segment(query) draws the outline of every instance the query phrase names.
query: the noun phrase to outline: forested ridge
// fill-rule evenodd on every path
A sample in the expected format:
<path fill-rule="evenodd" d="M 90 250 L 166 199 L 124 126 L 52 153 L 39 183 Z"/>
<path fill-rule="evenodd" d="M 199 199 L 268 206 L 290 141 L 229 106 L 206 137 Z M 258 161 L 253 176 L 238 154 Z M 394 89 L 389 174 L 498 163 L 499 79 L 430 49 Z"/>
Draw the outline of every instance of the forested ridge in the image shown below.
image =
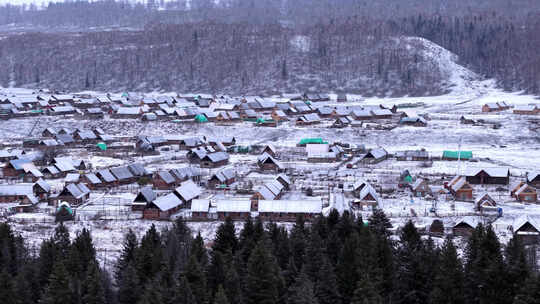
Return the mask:
<path fill-rule="evenodd" d="M 451 238 L 438 247 L 431 238 L 421 237 L 411 221 L 399 230 L 396 237 L 391 236 L 389 222 L 382 211 L 376 210 L 366 225 L 362 219 L 351 217 L 347 212 L 340 216 L 335 210 L 327 217 L 320 217 L 308 224 L 299 217 L 289 232 L 277 224 L 248 219 L 237 235 L 233 221 L 228 219 L 220 225 L 208 248 L 199 233 L 196 237 L 180 218 L 170 228 L 158 232 L 154 225 L 139 239 L 131 230 L 125 237 L 121 254 L 112 269 L 102 269 L 96 259 L 96 250 L 89 230 L 83 229 L 71 240 L 66 226 L 59 224 L 51 238 L 43 242 L 38 252 L 32 254 L 23 238 L 14 233 L 6 222 L 0 225 L 0 295 L 4 304 L 21 303 L 120 303 L 166 303 L 223 304 L 227 303 L 264 304 L 431 303 L 537 303 L 540 295 L 540 279 L 521 243 L 514 239 L 503 247 L 490 226 L 479 225 L 474 231 L 460 256 Z"/>
<path fill-rule="evenodd" d="M 40 87 L 75 90 L 89 89 L 111 91 L 134 90 L 199 91 L 242 94 L 266 94 L 284 92 L 323 91 L 361 93 L 365 95 L 428 95 L 441 94 L 451 89 L 448 72 L 441 70 L 438 54 L 426 54 L 424 44 L 411 42 L 405 37 L 423 37 L 459 55 L 459 63 L 485 78 L 493 78 L 506 90 L 524 90 L 530 93 L 538 93 L 540 89 L 540 54 L 536 51 L 540 46 L 540 2 L 525 0 L 457 1 L 383 0 L 379 1 L 281 0 L 254 1 L 250 0 L 210 1 L 166 1 L 148 0 L 143 5 L 125 1 L 106 0 L 94 2 L 79 1 L 51 4 L 43 9 L 5 5 L 0 8 L 0 24 L 6 33 L 0 41 L 0 62 L 3 71 L 0 75 L 0 85 Z"/>

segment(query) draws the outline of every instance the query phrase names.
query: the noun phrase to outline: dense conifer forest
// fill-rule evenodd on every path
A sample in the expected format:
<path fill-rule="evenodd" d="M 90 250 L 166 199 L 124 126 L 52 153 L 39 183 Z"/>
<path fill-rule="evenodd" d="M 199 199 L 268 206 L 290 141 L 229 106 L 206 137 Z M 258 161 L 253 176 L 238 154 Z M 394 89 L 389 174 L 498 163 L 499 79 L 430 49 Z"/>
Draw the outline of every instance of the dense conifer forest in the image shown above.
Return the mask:
<path fill-rule="evenodd" d="M 51 4 L 45 8 L 5 5 L 0 8 L 0 26 L 7 33 L 0 43 L 0 63 L 4 68 L 0 81 L 1 86 L 25 86 L 77 90 L 135 90 L 200 91 L 243 94 L 269 94 L 278 92 L 302 92 L 316 87 L 320 91 L 355 92 L 367 95 L 432 95 L 446 93 L 451 87 L 448 71 L 442 71 L 437 54 L 425 55 L 426 44 L 412 42 L 403 37 L 419 37 L 427 39 L 458 55 L 460 63 L 483 78 L 494 78 L 503 89 L 538 93 L 540 89 L 540 37 L 540 2 L 525 0 L 457 1 L 383 0 L 379 1 L 279 0 L 254 1 L 248 0 L 212 1 L 208 0 L 186 1 L 148 1 L 136 4 L 129 1 L 107 0 L 93 2 L 79 1 Z"/>
<path fill-rule="evenodd" d="M 33 254 L 26 245 L 25 240 L 13 232 L 7 223 L 0 224 L 0 296 L 4 304 L 26 303 L 78 303 L 91 304 L 106 303 L 131 304 L 135 303 L 222 304 L 230 303 L 263 304 L 434 303 L 537 303 L 540 296 L 540 278 L 530 263 L 523 245 L 514 239 L 503 247 L 490 226 L 478 225 L 461 253 L 452 239 L 446 239 L 439 247 L 431 238 L 420 235 L 411 221 L 394 235 L 390 233 L 389 221 L 383 212 L 376 210 L 370 219 L 353 218 L 346 212 L 341 216 L 335 211 L 308 224 L 300 217 L 289 231 L 277 224 L 248 219 L 238 234 L 230 218 L 221 224 L 213 240 L 208 245 L 180 219 L 163 231 L 157 231 L 153 225 L 139 240 L 131 230 L 125 237 L 121 254 L 112 269 L 103 269 L 98 262 L 90 231 L 83 229 L 72 240 L 65 225 L 59 224 L 51 238 L 43 242 L 38 252 Z"/>

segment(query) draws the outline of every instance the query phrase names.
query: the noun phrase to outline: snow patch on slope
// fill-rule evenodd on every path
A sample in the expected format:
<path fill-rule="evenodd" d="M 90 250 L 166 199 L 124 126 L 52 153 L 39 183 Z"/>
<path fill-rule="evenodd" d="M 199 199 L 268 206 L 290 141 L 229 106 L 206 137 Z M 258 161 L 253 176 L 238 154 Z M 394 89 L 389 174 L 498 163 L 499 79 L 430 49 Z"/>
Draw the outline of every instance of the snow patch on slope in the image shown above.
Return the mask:
<path fill-rule="evenodd" d="M 456 95 L 471 95 L 487 85 L 481 81 L 479 75 L 458 63 L 459 57 L 450 51 L 431 41 L 420 37 L 401 37 L 400 41 L 406 43 L 406 48 L 419 50 L 419 52 L 427 61 L 434 62 L 447 81 L 440 84 L 451 93 L 449 94 Z"/>

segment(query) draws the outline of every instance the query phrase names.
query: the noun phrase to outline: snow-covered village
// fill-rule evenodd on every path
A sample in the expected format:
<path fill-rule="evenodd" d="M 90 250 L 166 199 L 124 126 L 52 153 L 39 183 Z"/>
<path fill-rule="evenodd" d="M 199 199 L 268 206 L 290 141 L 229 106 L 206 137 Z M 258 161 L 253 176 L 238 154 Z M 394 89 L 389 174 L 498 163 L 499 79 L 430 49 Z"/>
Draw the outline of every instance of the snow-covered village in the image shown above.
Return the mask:
<path fill-rule="evenodd" d="M 537 304 L 540 298 L 540 110 L 540 1 L 404 0 L 354 1 L 316 0 L 0 0 L 0 304 L 518 304 Z"/>

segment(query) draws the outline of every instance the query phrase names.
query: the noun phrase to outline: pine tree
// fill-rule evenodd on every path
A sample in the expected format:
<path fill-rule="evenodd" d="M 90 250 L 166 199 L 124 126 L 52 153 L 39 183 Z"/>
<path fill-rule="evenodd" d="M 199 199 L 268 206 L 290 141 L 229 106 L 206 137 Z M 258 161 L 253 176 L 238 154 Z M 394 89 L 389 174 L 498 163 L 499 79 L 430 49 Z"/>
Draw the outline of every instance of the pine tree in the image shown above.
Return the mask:
<path fill-rule="evenodd" d="M 462 264 L 458 257 L 456 249 L 451 239 L 447 238 L 442 248 L 439 266 L 434 279 L 434 287 L 430 295 L 430 303 L 453 304 L 460 304 L 465 303 L 464 295 L 463 291 L 464 287 L 463 279 L 464 280 Z"/>
<path fill-rule="evenodd" d="M 74 296 L 70 287 L 68 274 L 62 262 L 56 262 L 51 273 L 48 284 L 42 297 L 42 304 L 59 304 L 72 303 Z"/>
<path fill-rule="evenodd" d="M 121 275 L 124 271 L 127 266 L 135 261 L 136 251 L 138 244 L 137 238 L 134 232 L 130 228 L 126 235 L 125 235 L 121 254 L 116 263 L 114 271 L 114 275 L 116 282 L 122 281 Z"/>
<path fill-rule="evenodd" d="M 14 290 L 17 295 L 17 304 L 36 303 L 40 296 L 40 287 L 36 271 L 35 270 L 35 263 L 30 263 L 24 266 L 23 266 L 15 278 L 14 286 Z"/>
<path fill-rule="evenodd" d="M 287 300 L 287 304 L 319 304 L 317 297 L 315 296 L 313 283 L 310 281 L 309 277 L 306 273 L 302 271 L 291 287 L 289 288 Z"/>
<path fill-rule="evenodd" d="M 13 283 L 13 279 L 8 272 L 4 269 L 5 270 L 0 273 L 0 298 L 3 304 L 17 304 L 18 302 L 18 294 L 15 293 L 15 288 Z"/>
<path fill-rule="evenodd" d="M 124 269 L 121 276 L 121 281 L 117 282 L 118 290 L 118 296 L 117 294 L 119 304 L 130 304 L 137 303 L 140 297 L 140 292 L 141 286 L 135 268 L 129 263 Z"/>
<path fill-rule="evenodd" d="M 105 293 L 104 288 L 102 283 L 101 272 L 97 263 L 94 261 L 89 264 L 86 278 L 83 282 L 82 287 L 82 295 L 81 293 L 82 300 L 82 304 L 105 304 L 106 302 Z"/>
<path fill-rule="evenodd" d="M 218 227 L 214 241 L 214 244 L 212 248 L 215 251 L 219 251 L 223 253 L 227 252 L 229 249 L 233 254 L 236 252 L 238 245 L 238 240 L 236 236 L 234 223 L 230 217 L 225 218 L 225 222 Z"/>
<path fill-rule="evenodd" d="M 304 265 L 304 270 L 308 276 L 311 282 L 316 282 L 319 270 L 322 264 L 324 252 L 321 249 L 325 247 L 318 233 L 312 231 L 310 235 L 305 254 L 304 260 L 306 261 Z"/>
<path fill-rule="evenodd" d="M 205 275 L 197 261 L 196 256 L 192 255 L 189 260 L 184 274 L 189 284 L 194 297 L 196 301 L 196 303 L 201 304 L 207 303 L 208 299 L 207 290 L 207 284 Z"/>
<path fill-rule="evenodd" d="M 219 285 L 219 286 L 215 295 L 213 304 L 229 304 L 230 302 L 228 300 L 222 285 Z"/>
<path fill-rule="evenodd" d="M 273 264 L 273 260 L 263 242 L 260 242 L 254 249 L 249 259 L 248 266 L 248 271 L 246 280 L 245 299 L 247 304 L 273 304 L 277 303 L 279 295 L 278 287 L 278 282 L 279 278 L 276 277 L 275 272 L 276 265 Z"/>

